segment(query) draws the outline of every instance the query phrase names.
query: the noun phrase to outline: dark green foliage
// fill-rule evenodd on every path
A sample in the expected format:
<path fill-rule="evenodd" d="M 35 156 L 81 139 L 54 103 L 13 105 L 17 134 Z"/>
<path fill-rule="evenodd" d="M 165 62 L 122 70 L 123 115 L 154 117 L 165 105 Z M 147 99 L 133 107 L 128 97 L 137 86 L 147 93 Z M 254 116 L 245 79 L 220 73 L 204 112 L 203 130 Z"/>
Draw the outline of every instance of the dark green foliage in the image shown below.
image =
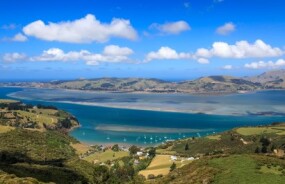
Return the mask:
<path fill-rule="evenodd" d="M 263 136 L 262 136 L 260 140 L 260 141 L 262 144 L 262 146 L 266 146 L 266 147 L 270 145 L 270 143 L 271 143 L 269 139 Z"/>
<path fill-rule="evenodd" d="M 156 153 L 156 148 L 152 147 L 151 147 L 148 152 L 150 158 L 151 156 L 151 158 L 155 157 Z"/>
<path fill-rule="evenodd" d="M 176 163 L 175 165 L 174 161 L 170 167 L 170 171 L 174 171 L 172 170 L 176 169 Z"/>
<path fill-rule="evenodd" d="M 116 152 L 120 151 L 119 150 L 119 148 L 118 144 L 116 144 L 112 146 L 112 150 Z"/>
<path fill-rule="evenodd" d="M 255 152 L 255 153 L 259 154 L 257 153 L 260 153 L 260 148 L 258 147 L 256 147 Z"/>
<path fill-rule="evenodd" d="M 130 147 L 129 150 L 130 154 L 133 155 L 137 153 L 139 150 L 140 152 L 140 148 L 138 148 L 138 147 L 134 145 Z"/>
<path fill-rule="evenodd" d="M 268 152 L 267 147 L 268 146 L 263 145 L 261 149 L 262 154 L 263 153 L 267 153 Z"/>
<path fill-rule="evenodd" d="M 106 183 L 109 179 L 110 175 L 108 167 L 104 166 L 95 166 L 94 172 L 93 175 L 93 180 L 95 184 L 99 184 Z"/>
<path fill-rule="evenodd" d="M 51 105 L 45 106 L 47 105 L 38 104 L 37 107 L 39 109 L 52 109 L 57 110 L 57 107 Z"/>
<path fill-rule="evenodd" d="M 187 142 L 185 146 L 185 151 L 188 151 L 189 149 L 189 144 Z"/>

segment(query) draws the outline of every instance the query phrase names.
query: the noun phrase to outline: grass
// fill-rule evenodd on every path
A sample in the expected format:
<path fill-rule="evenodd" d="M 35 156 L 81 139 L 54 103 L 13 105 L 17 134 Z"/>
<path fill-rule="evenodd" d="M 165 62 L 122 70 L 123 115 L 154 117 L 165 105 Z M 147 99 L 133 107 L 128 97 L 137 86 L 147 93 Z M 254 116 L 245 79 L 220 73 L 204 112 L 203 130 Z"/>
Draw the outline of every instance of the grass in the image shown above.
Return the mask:
<path fill-rule="evenodd" d="M 4 126 L 0 125 L 0 133 L 5 133 L 15 129 L 14 127 L 6 126 Z"/>
<path fill-rule="evenodd" d="M 279 166 L 271 166 L 269 167 L 265 165 L 261 167 L 260 172 L 264 173 L 265 174 L 269 173 L 272 174 L 281 175 L 283 170 L 284 169 Z"/>
<path fill-rule="evenodd" d="M 235 183 L 243 184 L 252 183 L 267 184 L 269 183 L 280 184 L 284 183 L 285 179 L 285 176 L 284 176 L 273 174 L 269 172 L 266 174 L 259 172 L 258 173 L 257 165 L 258 161 L 253 157 L 255 156 L 243 155 L 234 155 L 232 156 L 223 158 L 219 158 L 213 159 L 209 161 L 209 166 L 212 167 L 217 168 L 221 171 L 215 175 L 213 184 L 214 183 L 222 184 Z"/>
<path fill-rule="evenodd" d="M 58 121 L 57 117 L 49 115 L 50 114 L 39 114 L 30 112 L 22 111 L 17 111 L 17 113 L 21 116 L 26 119 L 30 119 L 31 120 L 39 123 L 42 128 L 44 123 L 48 125 L 55 125 Z"/>
<path fill-rule="evenodd" d="M 149 174 L 152 174 L 156 176 L 161 174 L 163 175 L 167 175 L 170 171 L 170 166 L 171 166 L 173 162 L 175 162 L 177 168 L 179 168 L 193 161 L 190 161 L 186 160 L 182 162 L 182 161 L 173 161 L 170 159 L 170 155 L 156 155 L 153 159 L 149 166 L 144 170 L 140 171 L 139 173 L 147 178 Z"/>
<path fill-rule="evenodd" d="M 15 103 L 19 102 L 19 101 L 7 99 L 0 99 L 0 103 L 8 104 L 11 103 Z"/>
<path fill-rule="evenodd" d="M 239 128 L 235 131 L 238 133 L 245 136 L 255 135 L 266 134 L 274 133 L 275 134 L 279 134 L 279 136 L 281 132 L 282 135 L 285 134 L 285 127 L 245 127 L 243 128 Z"/>
<path fill-rule="evenodd" d="M 129 153 L 124 151 L 121 151 L 115 152 L 111 150 L 107 150 L 104 152 L 97 152 L 86 157 L 83 159 L 85 160 L 92 163 L 95 161 L 100 162 L 106 162 L 108 160 L 113 161 L 111 160 L 115 160 L 126 156 L 129 156 Z"/>
<path fill-rule="evenodd" d="M 80 155 L 85 153 L 90 150 L 90 147 L 88 145 L 81 143 L 77 143 L 73 144 L 72 142 L 71 146 L 75 149 L 77 154 Z"/>
<path fill-rule="evenodd" d="M 206 137 L 209 139 L 214 140 L 221 140 L 221 135 L 211 135 Z"/>
<path fill-rule="evenodd" d="M 156 154 L 169 155 L 175 155 L 176 153 L 176 151 L 174 151 L 166 149 L 156 149 Z"/>

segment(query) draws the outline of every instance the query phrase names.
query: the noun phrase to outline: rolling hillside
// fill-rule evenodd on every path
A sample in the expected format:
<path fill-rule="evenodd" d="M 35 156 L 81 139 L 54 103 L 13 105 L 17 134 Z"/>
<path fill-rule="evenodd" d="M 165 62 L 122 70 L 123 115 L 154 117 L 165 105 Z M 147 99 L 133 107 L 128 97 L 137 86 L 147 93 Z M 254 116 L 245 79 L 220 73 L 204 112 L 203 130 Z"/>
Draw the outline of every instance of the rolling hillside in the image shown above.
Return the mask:
<path fill-rule="evenodd" d="M 245 79 L 249 81 L 261 83 L 264 88 L 267 89 L 284 89 L 285 87 L 285 70 L 274 70 L 276 71 L 272 71 L 266 72 L 260 75 L 253 77 L 249 77 Z"/>

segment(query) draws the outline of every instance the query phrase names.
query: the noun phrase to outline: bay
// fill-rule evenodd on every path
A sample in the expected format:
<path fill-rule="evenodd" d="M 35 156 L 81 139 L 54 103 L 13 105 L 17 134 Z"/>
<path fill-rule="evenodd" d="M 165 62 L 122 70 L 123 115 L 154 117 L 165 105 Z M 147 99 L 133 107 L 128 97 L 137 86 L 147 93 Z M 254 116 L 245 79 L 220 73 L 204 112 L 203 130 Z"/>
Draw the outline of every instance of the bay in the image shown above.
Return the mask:
<path fill-rule="evenodd" d="M 238 94 L 219 96 L 197 96 L 185 94 L 137 94 L 115 93 L 100 93 L 77 91 L 50 89 L 5 88 L 0 88 L 0 98 L 8 98 L 19 99 L 25 103 L 53 105 L 61 109 L 68 111 L 77 117 L 82 127 L 73 130 L 70 134 L 81 141 L 90 144 L 114 144 L 112 143 L 144 145 L 147 146 L 161 143 L 171 139 L 180 139 L 195 136 L 204 136 L 242 126 L 251 126 L 269 124 L 273 122 L 285 121 L 285 91 L 263 91 L 247 94 Z"/>

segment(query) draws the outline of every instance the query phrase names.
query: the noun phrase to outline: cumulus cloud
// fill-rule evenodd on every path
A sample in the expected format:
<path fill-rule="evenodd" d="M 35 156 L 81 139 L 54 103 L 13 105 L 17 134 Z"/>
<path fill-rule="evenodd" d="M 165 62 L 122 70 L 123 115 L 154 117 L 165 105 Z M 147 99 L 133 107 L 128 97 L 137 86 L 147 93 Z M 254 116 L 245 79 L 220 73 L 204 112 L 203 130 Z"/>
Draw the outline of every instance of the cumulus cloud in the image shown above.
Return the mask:
<path fill-rule="evenodd" d="M 110 38 L 115 37 L 123 38 L 131 40 L 137 39 L 137 32 L 132 26 L 129 20 L 123 19 L 114 18 L 110 23 L 101 23 L 93 14 L 88 14 L 83 18 L 72 21 L 66 21 L 55 23 L 50 22 L 46 25 L 42 20 L 38 20 L 27 25 L 22 29 L 25 35 L 36 37 L 36 38 L 48 41 L 55 41 L 73 43 L 81 43 L 102 42 L 107 42 Z"/>
<path fill-rule="evenodd" d="M 150 29 L 155 29 L 162 33 L 163 34 L 178 34 L 182 32 L 190 30 L 191 28 L 187 22 L 180 20 L 182 21 L 171 22 L 163 24 L 159 24 L 155 23 L 150 26 Z"/>
<path fill-rule="evenodd" d="M 24 35 L 21 33 L 19 33 L 15 35 L 11 40 L 13 41 L 20 42 L 24 42 L 28 40 L 28 38 Z"/>
<path fill-rule="evenodd" d="M 210 63 L 208 59 L 204 58 L 199 58 L 197 59 L 198 63 L 203 64 L 209 64 Z"/>
<path fill-rule="evenodd" d="M 175 50 L 169 47 L 162 47 L 157 51 L 149 52 L 146 57 L 146 61 L 159 60 L 172 60 L 183 59 L 187 59 L 191 58 L 191 54 L 182 52 L 180 53 L 179 53 Z"/>
<path fill-rule="evenodd" d="M 83 61 L 88 65 L 97 65 L 103 62 L 119 63 L 120 62 L 130 62 L 130 58 L 129 57 L 133 52 L 132 50 L 126 47 L 121 47 L 114 45 L 110 45 L 105 47 L 102 53 L 93 53 L 86 50 L 76 51 L 65 52 L 62 50 L 58 48 L 53 48 L 46 50 L 39 56 L 32 57 L 31 56 L 30 61 L 60 61 L 64 62 L 73 61 Z"/>
<path fill-rule="evenodd" d="M 226 65 L 222 67 L 222 68 L 226 70 L 230 70 L 234 68 L 233 67 L 232 65 Z"/>
<path fill-rule="evenodd" d="M 262 68 L 268 69 L 277 68 L 285 66 L 285 61 L 284 59 L 280 59 L 276 61 L 277 62 L 271 61 L 265 62 L 263 61 L 248 63 L 244 65 L 245 68 L 252 69 L 264 69 Z"/>
<path fill-rule="evenodd" d="M 106 55 L 114 56 L 121 55 L 129 55 L 133 54 L 133 50 L 127 47 L 120 47 L 116 45 L 108 45 L 110 46 L 106 46 L 104 49 L 103 54 Z"/>
<path fill-rule="evenodd" d="M 216 29 L 216 33 L 220 34 L 221 35 L 227 35 L 235 31 L 236 27 L 232 22 L 228 22 L 230 23 L 225 23 L 225 24 L 221 26 Z"/>
<path fill-rule="evenodd" d="M 252 44 L 251 44 L 246 41 L 239 41 L 237 42 L 233 45 L 229 45 L 228 43 L 222 42 L 214 42 L 211 49 L 209 49 L 201 48 L 196 51 L 196 57 L 211 58 L 211 57 L 230 58 L 236 59 L 249 58 L 256 58 L 271 57 L 275 57 L 283 55 L 284 53 L 280 48 L 274 47 L 265 43 L 261 40 L 257 40 Z"/>
<path fill-rule="evenodd" d="M 8 53 L 4 54 L 4 56 L 2 58 L 3 61 L 6 62 L 15 62 L 20 60 L 24 60 L 28 58 L 27 57 L 25 54 L 21 53 L 13 52 L 15 53 Z"/>

